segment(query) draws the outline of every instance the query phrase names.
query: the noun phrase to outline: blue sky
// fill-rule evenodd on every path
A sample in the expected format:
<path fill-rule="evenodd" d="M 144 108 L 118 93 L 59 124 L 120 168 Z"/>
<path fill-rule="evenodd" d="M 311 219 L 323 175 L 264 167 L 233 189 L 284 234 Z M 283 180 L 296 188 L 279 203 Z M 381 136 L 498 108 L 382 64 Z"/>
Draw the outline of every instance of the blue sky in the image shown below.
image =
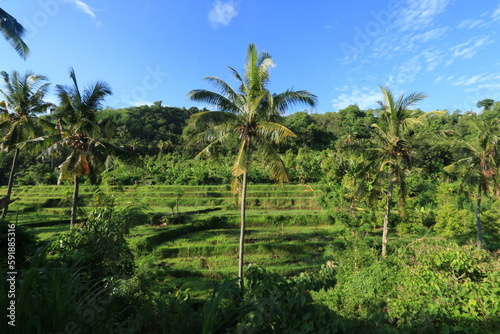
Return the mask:
<path fill-rule="evenodd" d="M 187 100 L 187 93 L 194 88 L 214 89 L 200 79 L 209 76 L 217 76 L 236 86 L 227 66 L 242 71 L 247 45 L 251 43 L 271 54 L 277 66 L 271 70 L 270 91 L 278 93 L 290 88 L 308 90 L 318 96 L 318 104 L 314 111 L 320 113 L 338 110 L 357 103 L 362 109 L 375 107 L 381 98 L 379 85 L 389 86 L 395 94 L 423 92 L 429 96 L 418 105 L 423 111 L 442 110 L 476 110 L 477 101 L 488 98 L 500 101 L 500 0 L 467 1 L 463 0 L 332 0 L 328 1 L 236 0 L 147 0 L 143 1 L 75 0 L 2 0 L 0 6 L 27 28 L 25 39 L 32 53 L 24 62 L 4 40 L 0 58 L 1 70 L 33 71 L 38 74 L 46 75 L 53 84 L 70 84 L 69 68 L 74 67 L 81 88 L 98 80 L 107 81 L 114 93 L 104 104 L 115 108 L 146 104 L 160 100 L 166 105 L 179 107 L 204 106 Z M 53 86 L 49 99 L 56 103 Z"/>

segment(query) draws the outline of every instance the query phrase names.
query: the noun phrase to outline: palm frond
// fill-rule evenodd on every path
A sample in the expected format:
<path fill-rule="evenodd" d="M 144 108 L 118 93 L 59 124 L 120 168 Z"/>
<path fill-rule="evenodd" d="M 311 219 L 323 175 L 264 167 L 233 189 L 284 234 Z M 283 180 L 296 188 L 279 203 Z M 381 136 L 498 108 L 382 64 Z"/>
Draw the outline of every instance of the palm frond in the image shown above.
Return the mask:
<path fill-rule="evenodd" d="M 283 182 L 289 182 L 289 176 L 287 172 L 286 167 L 283 161 L 273 146 L 267 143 L 259 142 L 258 147 L 258 156 L 263 165 L 269 169 L 270 177 L 274 180 L 278 182 L 281 186 Z"/>
<path fill-rule="evenodd" d="M 214 151 L 216 151 L 217 146 L 224 146 L 225 143 L 230 140 L 230 137 L 234 135 L 234 132 L 227 132 L 223 134 L 222 134 L 215 139 L 210 142 L 207 146 L 198 153 L 196 157 L 206 156 L 207 157 L 212 156 Z M 199 134 L 202 135 L 204 134 Z M 201 137 L 200 140 L 201 142 Z"/>
<path fill-rule="evenodd" d="M 237 102 L 241 102 L 238 97 L 235 102 L 231 100 L 225 96 L 211 91 L 201 89 L 197 89 L 189 92 L 187 97 L 191 100 L 198 102 L 203 102 L 216 107 L 222 111 L 237 113 L 242 113 Z"/>
<path fill-rule="evenodd" d="M 247 49 L 246 60 L 244 67 L 245 71 L 245 83 L 248 88 L 252 91 L 257 92 L 264 90 L 267 83 L 269 79 L 269 70 L 276 65 L 275 64 L 270 55 L 266 52 L 258 53 L 257 48 L 254 44 L 249 44 Z"/>
<path fill-rule="evenodd" d="M 241 141 L 240 146 L 240 148 L 231 171 L 232 175 L 236 177 L 248 172 L 249 166 L 249 160 L 248 147 L 250 144 L 249 139 L 245 138 Z"/>
<path fill-rule="evenodd" d="M 228 67 L 231 72 L 232 72 L 234 77 L 241 83 L 245 82 L 244 81 L 243 79 L 237 70 L 236 70 L 232 67 Z"/>
<path fill-rule="evenodd" d="M 0 8 L 0 30 L 9 43 L 11 44 L 20 56 L 24 59 L 29 55 L 30 51 L 28 47 L 22 38 L 25 32 L 25 28 L 12 16 Z"/>
<path fill-rule="evenodd" d="M 260 138 L 271 141 L 277 144 L 283 141 L 287 137 L 297 137 L 294 132 L 289 129 L 283 125 L 277 123 L 271 122 L 264 122 L 258 122 L 256 129 L 257 131 L 256 135 Z"/>
<path fill-rule="evenodd" d="M 95 82 L 96 83 L 84 90 L 83 97 L 83 102 L 85 106 L 85 110 L 88 113 L 94 113 L 102 108 L 103 99 L 107 96 L 112 95 L 112 91 L 108 84 L 102 81 Z M 89 115 L 85 115 L 85 117 L 89 117 Z"/>
<path fill-rule="evenodd" d="M 230 188 L 231 192 L 233 195 L 239 193 L 241 190 L 242 185 L 242 181 L 240 177 L 235 177 L 231 180 L 230 184 Z"/>
<path fill-rule="evenodd" d="M 295 106 L 304 104 L 314 108 L 317 102 L 317 96 L 309 92 L 304 90 L 297 91 L 289 90 L 282 93 L 273 95 L 273 106 L 276 111 L 281 115 L 285 113 L 288 109 Z"/>
<path fill-rule="evenodd" d="M 73 83 L 72 96 L 75 101 L 76 101 L 77 105 L 79 105 L 82 103 L 82 99 L 78 85 L 78 80 L 77 82 L 76 74 L 73 68 L 71 68 L 69 69 L 70 75 L 71 80 L 72 78 Z"/>
<path fill-rule="evenodd" d="M 222 111 L 204 111 L 191 115 L 187 127 L 196 130 L 204 130 L 211 126 L 226 123 L 237 124 L 240 120 L 237 115 L 228 112 Z"/>

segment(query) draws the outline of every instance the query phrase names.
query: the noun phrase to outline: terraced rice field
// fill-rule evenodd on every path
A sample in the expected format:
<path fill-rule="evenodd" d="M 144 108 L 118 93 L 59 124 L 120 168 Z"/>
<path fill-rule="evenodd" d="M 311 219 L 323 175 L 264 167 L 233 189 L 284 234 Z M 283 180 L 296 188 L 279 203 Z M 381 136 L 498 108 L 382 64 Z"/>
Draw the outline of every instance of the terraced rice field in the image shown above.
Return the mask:
<path fill-rule="evenodd" d="M 112 198 L 116 206 L 136 205 L 145 209 L 156 223 L 138 225 L 131 230 L 129 243 L 136 253 L 138 262 L 147 260 L 162 271 L 162 279 L 158 284 L 191 290 L 194 295 L 206 293 L 214 281 L 226 276 L 235 276 L 238 260 L 238 249 L 240 214 L 237 196 L 232 195 L 227 186 L 155 186 L 107 187 L 105 191 L 96 187 L 82 186 L 80 192 L 82 204 L 87 211 L 96 203 L 92 200 L 98 192 L 102 191 Z M 283 188 L 273 185 L 249 185 L 247 207 L 247 230 L 245 242 L 245 263 L 259 265 L 286 275 L 319 268 L 324 263 L 323 252 L 327 245 L 337 242 L 337 228 L 317 203 L 321 191 L 308 186 L 288 185 Z M 69 214 L 72 190 L 72 186 L 34 186 L 30 187 L 15 187 L 13 198 L 21 198 L 11 205 L 9 219 L 33 226 L 41 238 L 50 240 L 69 229 Z M 172 213 L 176 211 L 177 200 L 179 205 L 179 216 Z M 183 217 L 176 221 L 173 217 Z"/>

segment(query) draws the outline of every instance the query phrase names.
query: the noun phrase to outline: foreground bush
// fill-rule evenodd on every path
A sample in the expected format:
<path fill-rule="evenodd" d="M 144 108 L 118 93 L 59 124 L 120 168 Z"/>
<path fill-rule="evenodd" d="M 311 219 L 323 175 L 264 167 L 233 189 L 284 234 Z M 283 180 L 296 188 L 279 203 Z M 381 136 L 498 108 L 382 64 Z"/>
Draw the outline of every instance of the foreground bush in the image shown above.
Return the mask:
<path fill-rule="evenodd" d="M 500 260 L 497 254 L 491 254 L 484 250 L 477 250 L 474 245 L 459 246 L 441 239 L 427 239 L 420 240 L 400 249 L 385 260 L 379 259 L 378 250 L 361 240 L 351 242 L 346 250 L 330 249 L 326 253 L 332 257 L 337 266 L 337 288 L 316 295 L 336 314 L 346 332 L 411 333 L 497 333 L 500 326 Z"/>
<path fill-rule="evenodd" d="M 35 256 L 36 260 L 26 270 L 18 273 L 15 280 L 16 286 L 14 299 L 6 293 L 9 289 L 6 272 L 0 267 L 0 275 L 4 281 L 0 285 L 0 307 L 5 310 L 15 300 L 15 321 L 13 326 L 3 319 L 0 325 L 0 333 L 31 333 L 35 334 L 56 333 L 134 333 L 134 330 L 126 330 L 132 328 L 130 321 L 123 321 L 121 314 L 124 310 L 123 306 L 116 303 L 110 292 L 101 282 L 88 280 L 78 268 L 64 266 L 51 268 L 46 266 L 45 255 Z"/>
<path fill-rule="evenodd" d="M 134 265 L 134 257 L 125 237 L 129 232 L 129 226 L 127 220 L 128 215 L 125 216 L 111 208 L 99 208 L 92 212 L 86 222 L 68 233 L 61 235 L 57 241 L 52 244 L 51 251 L 55 258 L 61 262 L 70 266 L 76 265 L 91 279 L 98 279 L 111 276 L 129 275 L 133 273 Z"/>
<path fill-rule="evenodd" d="M 297 277 L 287 279 L 276 273 L 271 273 L 260 267 L 250 266 L 245 274 L 245 281 L 243 289 L 239 286 L 238 279 L 225 280 L 214 290 L 211 298 L 201 304 L 192 302 L 184 295 L 184 298 L 170 298 L 167 303 L 160 303 L 161 318 L 160 323 L 164 333 L 294 333 L 337 333 L 337 324 L 331 321 L 333 313 L 324 306 L 315 302 L 309 292 L 332 288 L 335 283 L 332 268 L 324 267 L 318 274 L 303 274 Z"/>

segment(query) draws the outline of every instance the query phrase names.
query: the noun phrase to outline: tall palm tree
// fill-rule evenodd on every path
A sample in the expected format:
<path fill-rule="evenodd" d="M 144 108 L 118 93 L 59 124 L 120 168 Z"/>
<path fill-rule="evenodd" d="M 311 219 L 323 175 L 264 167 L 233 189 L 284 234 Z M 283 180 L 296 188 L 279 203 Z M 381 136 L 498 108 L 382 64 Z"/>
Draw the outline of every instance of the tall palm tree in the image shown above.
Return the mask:
<path fill-rule="evenodd" d="M 17 71 L 13 71 L 11 75 L 4 71 L 0 72 L 5 88 L 0 90 L 5 99 L 0 109 L 2 113 L 0 116 L 0 130 L 3 135 L 1 146 L 4 151 L 14 151 L 14 155 L 11 167 L 8 183 L 7 193 L 5 197 L 5 206 L 2 213 L 1 218 L 5 218 L 7 213 L 14 180 L 14 176 L 16 172 L 19 152 L 19 144 L 24 141 L 38 137 L 42 135 L 44 131 L 53 127 L 51 124 L 37 117 L 37 114 L 45 112 L 53 105 L 43 100 L 49 85 L 46 77 L 29 72 L 21 76 Z"/>
<path fill-rule="evenodd" d="M 266 87 L 269 81 L 269 70 L 275 65 L 270 55 L 265 52 L 258 53 L 256 46 L 251 43 L 247 50 L 244 68 L 245 72 L 241 76 L 234 68 L 228 67 L 240 85 L 237 91 L 219 77 L 208 77 L 204 79 L 215 86 L 218 92 L 200 89 L 191 91 L 188 96 L 191 100 L 208 103 L 216 107 L 219 111 L 206 111 L 192 115 L 189 125 L 191 128 L 204 130 L 197 136 L 196 141 L 209 143 L 198 155 L 208 155 L 213 154 L 218 146 L 237 141 L 239 147 L 232 170 L 233 177 L 232 190 L 240 192 L 241 210 L 238 275 L 241 281 L 243 277 L 246 195 L 249 169 L 252 162 L 260 160 L 263 166 L 269 168 L 271 178 L 281 183 L 288 181 L 288 176 L 283 162 L 274 147 L 287 137 L 296 136 L 293 132 L 284 126 L 278 123 L 282 114 L 290 107 L 297 104 L 315 105 L 316 96 L 306 91 L 298 91 L 288 90 L 279 94 L 271 94 Z"/>
<path fill-rule="evenodd" d="M 500 121 L 496 120 L 486 121 L 476 116 L 470 116 L 466 121 L 474 131 L 475 137 L 471 140 L 459 142 L 457 146 L 463 157 L 445 168 L 446 172 L 458 172 L 462 179 L 462 188 L 465 189 L 469 187 L 476 188 L 476 206 L 475 221 L 477 236 L 477 249 L 483 248 L 484 244 L 481 222 L 481 212 L 482 194 L 487 195 L 491 193 L 499 196 L 500 190 L 498 183 L 498 176 L 499 170 L 498 159 L 500 152 Z"/>
<path fill-rule="evenodd" d="M 73 86 L 69 87 L 58 85 L 56 87 L 60 103 L 58 114 L 59 120 L 57 126 L 59 133 L 57 142 L 50 148 L 48 152 L 66 152 L 67 156 L 64 162 L 59 166 L 60 172 L 58 184 L 67 179 L 71 180 L 74 184 L 71 214 L 71 229 L 76 222 L 80 178 L 86 175 L 96 175 L 103 167 L 106 161 L 117 148 L 104 140 L 109 137 L 106 123 L 97 123 L 96 112 L 101 109 L 104 98 L 112 93 L 107 83 L 103 82 L 98 82 L 90 86 L 82 92 L 80 92 L 74 70 L 70 69 L 70 76 L 73 82 Z"/>
<path fill-rule="evenodd" d="M 25 31 L 24 27 L 12 16 L 0 8 L 0 30 L 9 43 L 13 46 L 20 56 L 25 59 L 29 53 L 29 49 L 25 42 L 22 39 L 23 34 L 24 36 Z"/>
<path fill-rule="evenodd" d="M 396 99 L 388 88 L 384 87 L 380 87 L 383 97 L 383 101 L 379 102 L 382 108 L 379 117 L 379 121 L 372 125 L 374 132 L 367 151 L 372 154 L 370 160 L 370 166 L 376 168 L 376 172 L 374 180 L 372 181 L 373 189 L 379 192 L 383 189 L 384 182 L 387 182 L 386 199 L 386 203 L 383 224 L 382 249 L 382 256 L 385 257 L 387 250 L 387 238 L 389 227 L 389 222 L 394 192 L 394 186 L 397 185 L 399 192 L 398 200 L 401 213 L 405 213 L 406 188 L 405 175 L 411 164 L 411 152 L 410 148 L 413 131 L 415 127 L 424 125 L 426 115 L 416 110 L 409 110 L 409 108 L 426 97 L 423 93 L 412 93 L 406 96 L 402 95 Z"/>

